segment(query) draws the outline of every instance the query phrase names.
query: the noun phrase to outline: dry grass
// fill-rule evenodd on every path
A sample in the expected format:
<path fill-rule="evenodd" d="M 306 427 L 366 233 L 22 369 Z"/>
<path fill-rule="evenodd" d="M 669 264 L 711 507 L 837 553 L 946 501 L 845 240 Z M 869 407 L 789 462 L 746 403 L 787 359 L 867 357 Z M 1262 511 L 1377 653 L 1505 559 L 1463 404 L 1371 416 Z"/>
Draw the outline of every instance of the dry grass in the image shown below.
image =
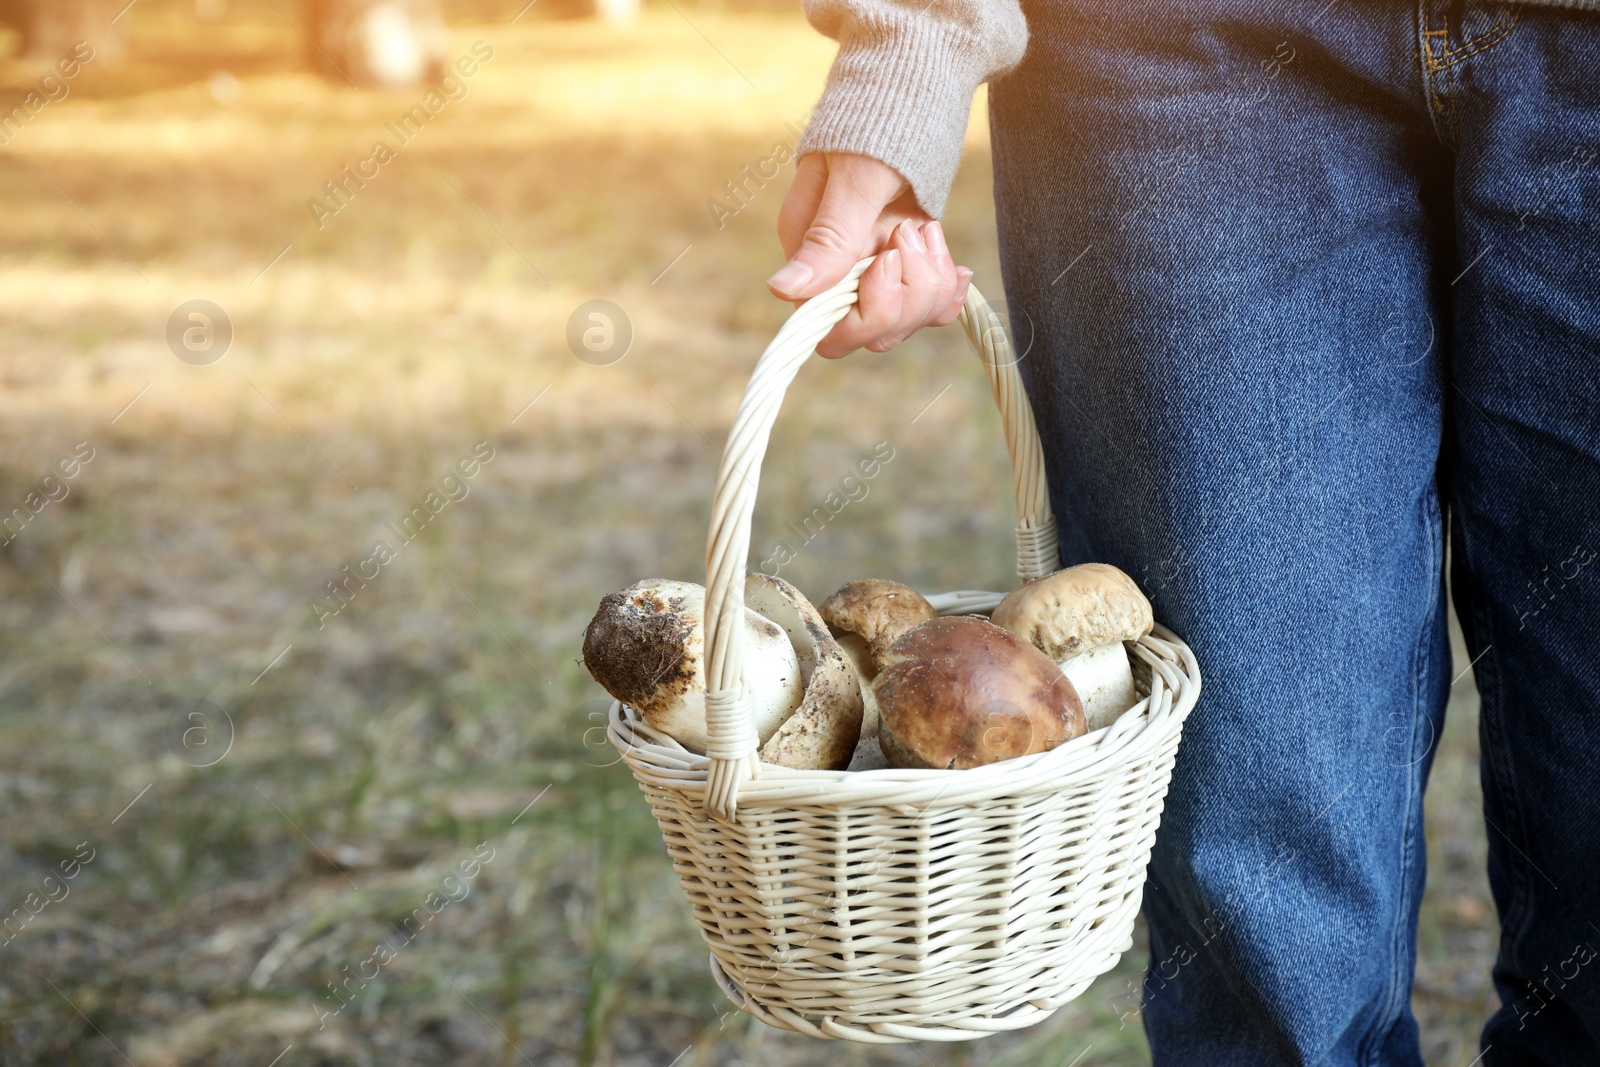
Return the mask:
<path fill-rule="evenodd" d="M 599 594 L 643 575 L 697 576 L 713 463 L 751 359 L 784 316 L 759 283 L 774 263 L 775 184 L 719 231 L 705 202 L 788 133 L 817 91 L 830 49 L 795 16 L 653 11 L 634 29 L 540 22 L 457 26 L 455 53 L 484 38 L 496 55 L 442 114 L 320 231 L 304 204 L 417 96 L 359 93 L 288 70 L 294 37 L 268 6 L 238 5 L 232 22 L 200 31 L 181 21 L 182 7 L 148 0 L 132 15 L 133 62 L 117 73 L 93 67 L 0 154 L 7 224 L 0 238 L 0 501 L 8 510 L 81 440 L 95 458 L 0 554 L 0 804 L 0 904 L 15 909 L 83 841 L 95 859 L 0 952 L 0 1062 L 266 1065 L 346 1064 L 942 1064 L 1129 1064 L 1148 1058 L 1135 1020 L 1119 1021 L 1114 1003 L 1138 970 L 1132 959 L 1044 1027 L 964 1047 L 860 1049 L 811 1043 L 726 1013 L 632 780 L 588 728 L 603 703 L 575 660 L 581 627 Z M 880 440 L 897 450 L 882 476 L 784 573 L 816 594 L 861 574 L 886 573 L 929 588 L 994 587 L 1008 579 L 1003 453 L 982 385 L 953 336 L 918 339 L 896 355 L 812 368 L 792 392 L 764 480 L 757 538 L 777 537 Z M 1432 1064 L 1462 1064 L 1485 1006 L 1492 927 L 1481 874 L 1473 701 L 1464 680 L 1436 773 L 1419 1002 Z M 953 243 L 993 288 L 997 275 L 981 122 L 949 216 Z M 593 296 L 618 302 L 637 329 L 632 351 L 609 368 L 578 362 L 563 340 L 570 311 Z M 172 309 L 199 296 L 223 306 L 237 330 L 232 350 L 207 368 L 178 362 L 163 341 Z M 401 547 L 390 530 L 480 440 L 496 455 L 419 538 Z M 398 557 L 320 629 L 311 605 L 383 539 Z M 330 983 L 372 972 L 375 945 L 402 945 L 336 1016 Z M 0 86 L 14 93 L 39 72 L 16 58 L 0 62 Z M 444 880 L 483 843 L 494 852 L 470 882 Z M 467 891 L 420 927 L 413 909 Z"/>

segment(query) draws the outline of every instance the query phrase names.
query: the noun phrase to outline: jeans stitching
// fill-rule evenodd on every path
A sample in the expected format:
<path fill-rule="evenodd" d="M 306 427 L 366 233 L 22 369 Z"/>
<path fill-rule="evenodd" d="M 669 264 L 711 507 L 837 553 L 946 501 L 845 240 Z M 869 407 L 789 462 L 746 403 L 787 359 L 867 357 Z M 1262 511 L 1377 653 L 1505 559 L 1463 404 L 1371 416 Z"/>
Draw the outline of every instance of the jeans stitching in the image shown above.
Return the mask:
<path fill-rule="evenodd" d="M 1447 104 L 1439 92 L 1435 76 L 1440 67 L 1436 67 L 1430 39 L 1434 37 L 1448 35 L 1448 20 L 1442 18 L 1444 30 L 1431 29 L 1430 5 L 1435 0 L 1419 0 L 1417 8 L 1417 55 L 1422 74 L 1422 80 L 1430 121 L 1437 137 L 1442 143 L 1449 144 L 1450 139 L 1441 125 L 1441 119 L 1445 114 Z"/>
<path fill-rule="evenodd" d="M 1503 12 L 1492 27 L 1454 47 L 1450 47 L 1448 14 L 1440 12 L 1440 29 L 1432 29 L 1428 6 L 1434 0 L 1420 0 L 1418 11 L 1418 55 L 1423 68 L 1431 118 L 1437 137 L 1452 148 L 1459 143 L 1459 110 L 1453 101 L 1460 91 L 1459 67 L 1465 60 L 1484 52 L 1505 40 L 1519 22 L 1522 11 L 1521 5 L 1516 5 Z M 1436 55 L 1432 47 L 1434 37 L 1443 39 L 1443 48 Z"/>
<path fill-rule="evenodd" d="M 1521 9 L 1520 4 L 1501 16 L 1494 26 L 1468 41 L 1462 43 L 1461 47 L 1451 50 L 1446 40 L 1446 49 L 1439 57 L 1440 61 L 1435 69 L 1441 70 L 1447 67 L 1455 66 L 1471 56 L 1483 52 L 1505 40 L 1520 19 Z"/>

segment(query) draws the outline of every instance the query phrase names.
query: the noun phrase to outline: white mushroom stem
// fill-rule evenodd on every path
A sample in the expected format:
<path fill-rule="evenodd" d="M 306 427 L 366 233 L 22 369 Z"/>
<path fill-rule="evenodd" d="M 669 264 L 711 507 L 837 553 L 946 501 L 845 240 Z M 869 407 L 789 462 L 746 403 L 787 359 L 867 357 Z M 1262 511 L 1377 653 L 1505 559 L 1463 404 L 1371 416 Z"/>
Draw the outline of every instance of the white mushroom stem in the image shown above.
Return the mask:
<path fill-rule="evenodd" d="M 846 769 L 852 772 L 883 769 L 889 766 L 877 738 L 862 736 Z"/>
<path fill-rule="evenodd" d="M 864 707 L 861 738 L 871 738 L 876 736 L 879 728 L 879 711 L 872 684 L 877 672 L 872 663 L 867 641 L 858 634 L 845 632 L 838 635 L 837 642 L 852 666 L 861 689 Z"/>
<path fill-rule="evenodd" d="M 1121 641 L 1097 646 L 1060 663 L 1061 669 L 1077 691 L 1083 706 L 1087 730 L 1095 730 L 1108 726 L 1138 701 L 1127 653 Z"/>

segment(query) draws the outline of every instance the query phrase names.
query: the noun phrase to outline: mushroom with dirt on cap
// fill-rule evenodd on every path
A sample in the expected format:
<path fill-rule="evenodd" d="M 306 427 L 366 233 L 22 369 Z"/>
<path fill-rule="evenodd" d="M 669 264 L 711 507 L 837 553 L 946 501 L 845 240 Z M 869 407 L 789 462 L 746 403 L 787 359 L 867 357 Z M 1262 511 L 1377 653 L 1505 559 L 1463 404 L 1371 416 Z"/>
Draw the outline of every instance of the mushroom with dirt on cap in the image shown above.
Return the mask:
<path fill-rule="evenodd" d="M 584 635 L 583 663 L 597 682 L 615 698 L 640 713 L 649 724 L 693 752 L 704 754 L 708 742 L 705 704 L 704 587 L 691 583 L 660 579 L 646 579 L 603 598 Z M 804 690 L 800 661 L 787 633 L 780 626 L 747 607 L 744 619 L 744 660 L 750 710 L 759 744 L 766 744 L 802 702 Z"/>
<path fill-rule="evenodd" d="M 1068 568 L 1026 583 L 1009 593 L 991 615 L 991 621 L 1031 643 L 1059 666 L 1073 684 L 1082 701 L 1089 731 L 1108 726 L 1138 701 L 1128 654 L 1122 643 L 1150 634 L 1153 624 L 1152 606 L 1133 580 L 1119 569 L 1108 564 L 1090 563 Z"/>
<path fill-rule="evenodd" d="M 1054 663 L 1015 634 L 978 617 L 959 616 L 933 619 L 905 632 L 886 652 L 873 686 L 881 715 L 879 742 L 891 767 L 966 769 L 1048 750 L 1085 732 L 1084 714 L 1072 683 Z"/>

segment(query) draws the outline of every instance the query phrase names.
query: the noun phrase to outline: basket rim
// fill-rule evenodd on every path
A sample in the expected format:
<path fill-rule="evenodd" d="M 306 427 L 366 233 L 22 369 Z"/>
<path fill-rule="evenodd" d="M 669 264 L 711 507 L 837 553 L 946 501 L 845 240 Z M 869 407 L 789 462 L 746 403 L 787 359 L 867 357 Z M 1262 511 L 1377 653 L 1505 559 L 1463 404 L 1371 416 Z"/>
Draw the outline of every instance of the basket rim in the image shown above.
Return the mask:
<path fill-rule="evenodd" d="M 1151 691 L 1108 728 L 1087 733 L 1047 751 L 968 769 L 799 770 L 761 763 L 759 774 L 742 783 L 740 811 L 800 806 L 899 805 L 928 807 L 942 800 L 953 806 L 982 797 L 1011 796 L 1057 791 L 1159 753 L 1177 735 L 1199 696 L 1201 681 L 1198 665 L 1186 643 L 1168 628 L 1156 623 L 1153 633 L 1128 644 L 1151 673 Z M 689 797 L 704 797 L 712 759 L 692 752 L 650 726 L 634 709 L 614 700 L 609 710 L 608 738 L 637 774 Z"/>

